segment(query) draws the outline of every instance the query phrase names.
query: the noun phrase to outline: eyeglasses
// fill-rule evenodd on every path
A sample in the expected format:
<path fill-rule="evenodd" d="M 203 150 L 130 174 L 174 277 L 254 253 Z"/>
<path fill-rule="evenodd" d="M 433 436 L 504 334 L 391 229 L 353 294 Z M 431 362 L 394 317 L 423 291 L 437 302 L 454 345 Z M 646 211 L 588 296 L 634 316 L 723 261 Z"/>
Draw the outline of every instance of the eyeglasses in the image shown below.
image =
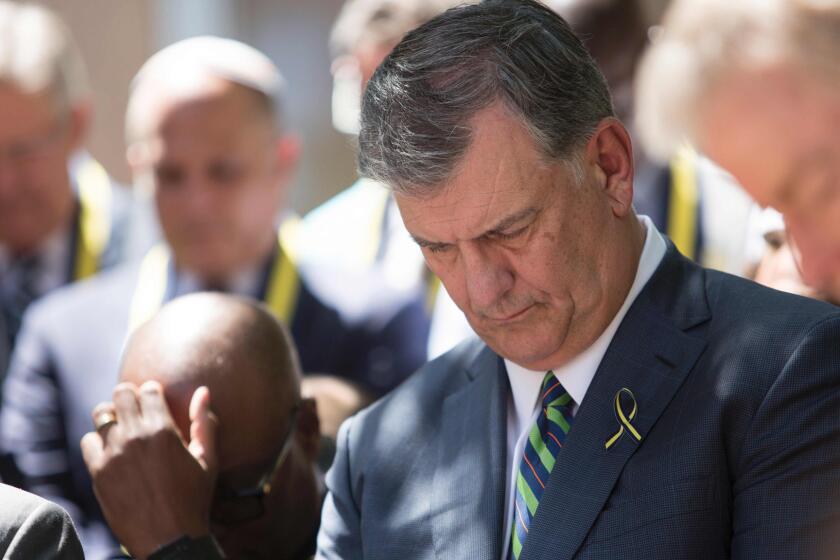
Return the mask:
<path fill-rule="evenodd" d="M 284 437 L 282 446 L 270 470 L 262 476 L 256 486 L 239 490 L 235 490 L 222 486 L 216 489 L 211 510 L 211 520 L 222 525 L 230 526 L 245 523 L 261 517 L 265 511 L 264 499 L 271 493 L 274 479 L 284 464 L 290 452 L 296 430 L 300 407 L 299 402 L 292 409 L 289 428 Z"/>
<path fill-rule="evenodd" d="M 67 121 L 66 119 L 60 119 L 53 124 L 45 133 L 18 141 L 0 150 L 0 161 L 4 160 L 12 166 L 21 166 L 38 161 L 41 158 L 48 154 L 65 132 Z"/>

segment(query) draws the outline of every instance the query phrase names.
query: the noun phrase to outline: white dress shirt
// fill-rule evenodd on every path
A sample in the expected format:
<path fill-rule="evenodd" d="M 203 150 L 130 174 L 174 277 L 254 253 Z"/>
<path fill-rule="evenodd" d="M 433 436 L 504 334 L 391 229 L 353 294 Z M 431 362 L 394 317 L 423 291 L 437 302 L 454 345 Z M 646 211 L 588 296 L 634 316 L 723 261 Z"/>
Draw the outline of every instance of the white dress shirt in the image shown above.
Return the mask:
<path fill-rule="evenodd" d="M 264 265 L 263 263 L 239 271 L 225 280 L 224 285 L 226 293 L 254 298 L 258 297 L 258 292 Z M 175 288 L 172 293 L 174 298 L 208 289 L 197 274 L 187 269 L 182 269 L 177 271 L 175 283 Z"/>
<path fill-rule="evenodd" d="M 600 337 L 588 348 L 564 366 L 552 369 L 555 376 L 574 400 L 572 413 L 575 414 L 619 326 L 628 310 L 659 265 L 666 252 L 666 242 L 647 216 L 638 216 L 646 231 L 646 237 L 633 283 L 620 309 Z M 535 422 L 540 409 L 538 399 L 542 382 L 547 372 L 528 370 L 506 359 L 505 364 L 511 389 L 507 406 L 507 478 L 509 482 L 506 492 L 506 528 L 501 559 L 506 560 L 511 537 L 515 496 L 516 468 L 521 460 L 530 429 Z"/>

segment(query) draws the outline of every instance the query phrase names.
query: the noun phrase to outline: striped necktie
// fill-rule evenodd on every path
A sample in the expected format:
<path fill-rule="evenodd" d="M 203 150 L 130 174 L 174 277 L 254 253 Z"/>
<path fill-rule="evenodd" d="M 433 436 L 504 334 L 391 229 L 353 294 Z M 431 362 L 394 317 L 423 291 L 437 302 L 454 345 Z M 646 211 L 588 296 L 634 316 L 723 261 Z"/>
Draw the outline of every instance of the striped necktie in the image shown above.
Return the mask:
<path fill-rule="evenodd" d="M 541 388 L 541 411 L 530 431 L 516 477 L 513 525 L 509 558 L 513 560 L 518 560 L 530 526 L 531 521 L 536 513 L 539 502 L 558 454 L 571 427 L 573 400 L 550 370 L 546 375 Z"/>

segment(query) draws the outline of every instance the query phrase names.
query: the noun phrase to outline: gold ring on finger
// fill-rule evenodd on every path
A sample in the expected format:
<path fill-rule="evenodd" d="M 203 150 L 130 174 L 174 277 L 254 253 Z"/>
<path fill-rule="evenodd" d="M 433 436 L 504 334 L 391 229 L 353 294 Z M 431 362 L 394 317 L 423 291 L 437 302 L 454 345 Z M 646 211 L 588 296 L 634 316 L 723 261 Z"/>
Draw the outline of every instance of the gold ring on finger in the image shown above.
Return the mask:
<path fill-rule="evenodd" d="M 112 412 L 106 411 L 97 414 L 94 420 L 94 424 L 96 432 L 101 432 L 105 428 L 109 426 L 117 423 L 117 418 Z"/>

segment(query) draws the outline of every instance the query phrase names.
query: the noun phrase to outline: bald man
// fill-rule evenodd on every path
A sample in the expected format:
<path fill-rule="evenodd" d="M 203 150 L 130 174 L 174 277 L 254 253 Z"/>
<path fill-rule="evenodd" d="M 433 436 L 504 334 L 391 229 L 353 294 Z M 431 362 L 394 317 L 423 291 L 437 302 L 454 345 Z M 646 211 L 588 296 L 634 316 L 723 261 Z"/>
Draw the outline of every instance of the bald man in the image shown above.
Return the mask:
<path fill-rule="evenodd" d="M 207 535 L 207 523 L 227 558 L 303 558 L 313 554 L 321 497 L 316 460 L 320 435 L 314 400 L 300 398 L 300 366 L 289 335 L 266 308 L 243 298 L 201 292 L 170 303 L 132 336 L 126 349 L 113 401 L 96 406 L 93 417 L 99 431 L 88 433 L 82 440 L 83 453 L 96 483 L 96 489 L 119 497 L 104 510 L 107 521 L 131 554 L 143 559 L 153 552 L 135 544 L 148 528 L 133 522 L 132 513 L 139 502 L 167 503 L 156 501 L 169 494 L 165 488 L 150 492 L 147 485 L 126 482 L 160 478 L 160 470 L 172 468 L 163 456 L 144 454 L 143 445 L 146 441 L 165 439 L 187 456 L 181 441 L 188 443 L 190 452 L 209 468 L 206 472 L 196 468 L 178 487 L 190 487 L 191 504 L 200 503 L 204 517 L 188 521 L 191 536 Z M 169 514 L 181 517 L 175 502 L 171 511 L 162 511 L 161 521 Z M 203 546 L 213 551 L 214 539 L 204 539 Z M 181 535 L 170 535 L 175 542 Z"/>

